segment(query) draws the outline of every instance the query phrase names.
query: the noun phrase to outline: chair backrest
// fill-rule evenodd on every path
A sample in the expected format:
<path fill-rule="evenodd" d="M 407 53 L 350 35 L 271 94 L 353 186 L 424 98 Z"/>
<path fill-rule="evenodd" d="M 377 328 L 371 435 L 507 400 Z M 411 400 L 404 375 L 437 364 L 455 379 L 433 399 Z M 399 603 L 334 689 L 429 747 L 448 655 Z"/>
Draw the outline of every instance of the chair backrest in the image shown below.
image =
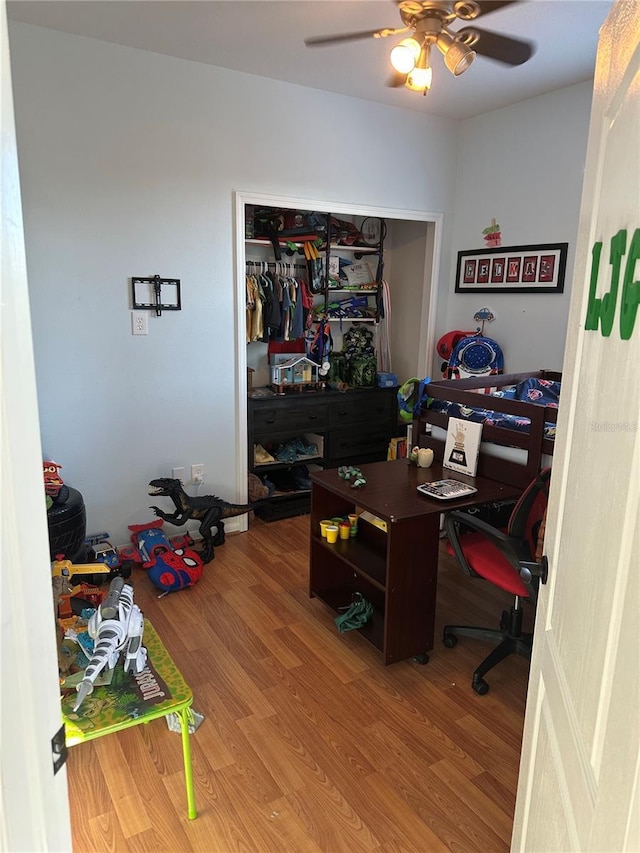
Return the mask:
<path fill-rule="evenodd" d="M 508 525 L 507 531 L 509 535 L 528 542 L 531 555 L 535 555 L 537 548 L 539 531 L 547 508 L 551 469 L 549 467 L 542 470 L 523 492 L 512 512 Z"/>

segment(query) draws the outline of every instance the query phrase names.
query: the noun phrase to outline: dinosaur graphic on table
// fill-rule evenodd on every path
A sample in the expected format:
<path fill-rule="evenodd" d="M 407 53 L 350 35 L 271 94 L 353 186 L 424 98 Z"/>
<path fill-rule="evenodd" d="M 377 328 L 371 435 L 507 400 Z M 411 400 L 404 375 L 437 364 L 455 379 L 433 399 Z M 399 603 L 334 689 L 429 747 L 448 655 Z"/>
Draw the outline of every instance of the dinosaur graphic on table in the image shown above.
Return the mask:
<path fill-rule="evenodd" d="M 171 498 L 176 508 L 175 513 L 167 513 L 156 506 L 150 507 L 159 518 L 176 525 L 182 525 L 191 519 L 200 520 L 199 530 L 203 540 L 202 560 L 206 564 L 215 558 L 214 546 L 222 545 L 225 540 L 224 520 L 245 514 L 258 506 L 260 502 L 245 504 L 233 504 L 214 495 L 190 496 L 185 492 L 180 480 L 171 478 L 159 478 L 150 481 L 148 493 L 153 496 L 165 496 Z M 215 536 L 211 530 L 217 528 Z"/>

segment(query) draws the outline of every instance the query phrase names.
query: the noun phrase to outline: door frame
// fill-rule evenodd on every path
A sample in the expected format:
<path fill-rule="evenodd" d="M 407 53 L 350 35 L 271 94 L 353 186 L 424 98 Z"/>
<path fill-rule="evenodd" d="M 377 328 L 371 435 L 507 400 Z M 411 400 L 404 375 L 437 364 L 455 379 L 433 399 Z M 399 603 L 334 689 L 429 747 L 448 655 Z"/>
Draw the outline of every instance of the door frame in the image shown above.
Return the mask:
<path fill-rule="evenodd" d="M 246 500 L 248 460 L 247 447 L 247 385 L 245 267 L 245 204 L 313 211 L 326 211 L 337 214 L 357 216 L 368 216 L 405 221 L 420 222 L 433 225 L 433 232 L 427 231 L 422 289 L 420 334 L 418 342 L 418 371 L 420 375 L 428 376 L 431 359 L 429 355 L 435 347 L 435 332 L 439 274 L 442 246 L 443 214 L 424 211 L 382 207 L 260 193 L 236 190 L 234 194 L 235 230 L 234 237 L 235 273 L 235 370 L 236 404 L 235 409 L 236 461 L 236 491 L 241 501 Z M 248 518 L 245 514 L 240 520 L 239 529 L 245 531 L 248 527 Z"/>
<path fill-rule="evenodd" d="M 637 553 L 640 542 L 639 502 L 640 448 L 637 374 L 634 369 L 640 349 L 640 328 L 626 340 L 616 326 L 626 307 L 624 296 L 617 304 L 614 237 L 624 239 L 620 266 L 632 271 L 633 256 L 626 244 L 640 221 L 637 163 L 640 52 L 640 1 L 616 0 L 600 27 L 563 369 L 562 401 L 559 411 L 544 549 L 549 561 L 549 583 L 541 588 L 537 605 L 511 851 L 562 850 L 636 852 L 640 849 L 640 755 L 636 720 L 638 700 Z M 605 292 L 614 305 L 616 327 L 605 330 L 604 310 L 592 324 L 585 320 L 589 307 L 605 303 Z M 592 493 L 588 511 L 580 500 L 587 489 Z M 595 245 L 602 247 L 602 263 L 598 265 Z M 615 485 L 601 490 L 600 482 Z"/>
<path fill-rule="evenodd" d="M 66 767 L 55 773 L 52 739 L 61 729 L 60 701 L 55 618 L 51 588 L 51 567 L 42 474 L 42 455 L 29 298 L 18 156 L 16 140 L 6 2 L 0 0 L 0 76 L 2 131 L 1 173 L 2 177 L 2 303 L 0 360 L 1 408 L 0 481 L 2 541 L 0 551 L 3 569 L 0 580 L 0 643 L 2 647 L 2 746 L 0 750 L 0 773 L 3 788 L 0 810 L 0 850 L 71 851 L 72 844 Z"/>

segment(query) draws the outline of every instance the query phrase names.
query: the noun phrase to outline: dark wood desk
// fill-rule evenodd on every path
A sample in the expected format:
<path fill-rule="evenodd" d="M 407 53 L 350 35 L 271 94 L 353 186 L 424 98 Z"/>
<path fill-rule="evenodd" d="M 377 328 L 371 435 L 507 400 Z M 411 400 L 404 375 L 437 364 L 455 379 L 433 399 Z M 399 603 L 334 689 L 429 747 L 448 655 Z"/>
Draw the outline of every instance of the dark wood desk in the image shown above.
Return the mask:
<path fill-rule="evenodd" d="M 385 665 L 413 656 L 426 663 L 428 651 L 433 648 L 439 538 L 439 516 L 444 512 L 517 497 L 521 490 L 484 477 L 469 478 L 435 464 L 429 469 L 418 468 L 403 460 L 381 462 L 359 466 L 367 482 L 362 488 L 353 489 L 350 481 L 340 478 L 336 469 L 312 473 L 309 596 L 317 596 L 336 611 L 350 604 L 353 594 L 359 591 L 374 607 L 373 617 L 360 631 L 382 654 Z M 366 510 L 386 522 L 387 532 L 360 519 L 357 537 L 330 544 L 320 535 L 320 520 L 349 514 L 361 510 Z M 467 497 L 446 502 L 428 498 L 417 492 L 417 484 L 451 476 L 474 485 L 478 492 Z"/>

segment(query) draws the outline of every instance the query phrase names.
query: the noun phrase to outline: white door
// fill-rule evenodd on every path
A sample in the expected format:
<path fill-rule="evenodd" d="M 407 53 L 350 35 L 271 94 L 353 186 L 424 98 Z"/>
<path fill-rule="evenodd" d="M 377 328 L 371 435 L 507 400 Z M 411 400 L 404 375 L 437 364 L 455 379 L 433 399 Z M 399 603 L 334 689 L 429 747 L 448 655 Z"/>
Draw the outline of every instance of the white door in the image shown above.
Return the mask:
<path fill-rule="evenodd" d="M 618 0 L 601 30 L 564 369 L 557 447 L 554 457 L 545 549 L 549 562 L 549 580 L 539 599 L 512 847 L 516 851 L 577 853 L 640 852 L 640 510 L 640 1 Z"/>
<path fill-rule="evenodd" d="M 2 792 L 0 804 L 0 849 L 4 851 L 66 851 L 71 850 L 66 771 L 64 767 L 54 776 L 51 739 L 60 728 L 61 720 L 47 526 L 27 284 L 19 181 L 11 86 L 5 0 L 0 0 L 0 46 L 1 68 L 2 196 L 1 405 L 0 413 L 1 453 L 1 568 L 0 623 L 2 654 L 0 769 Z"/>

